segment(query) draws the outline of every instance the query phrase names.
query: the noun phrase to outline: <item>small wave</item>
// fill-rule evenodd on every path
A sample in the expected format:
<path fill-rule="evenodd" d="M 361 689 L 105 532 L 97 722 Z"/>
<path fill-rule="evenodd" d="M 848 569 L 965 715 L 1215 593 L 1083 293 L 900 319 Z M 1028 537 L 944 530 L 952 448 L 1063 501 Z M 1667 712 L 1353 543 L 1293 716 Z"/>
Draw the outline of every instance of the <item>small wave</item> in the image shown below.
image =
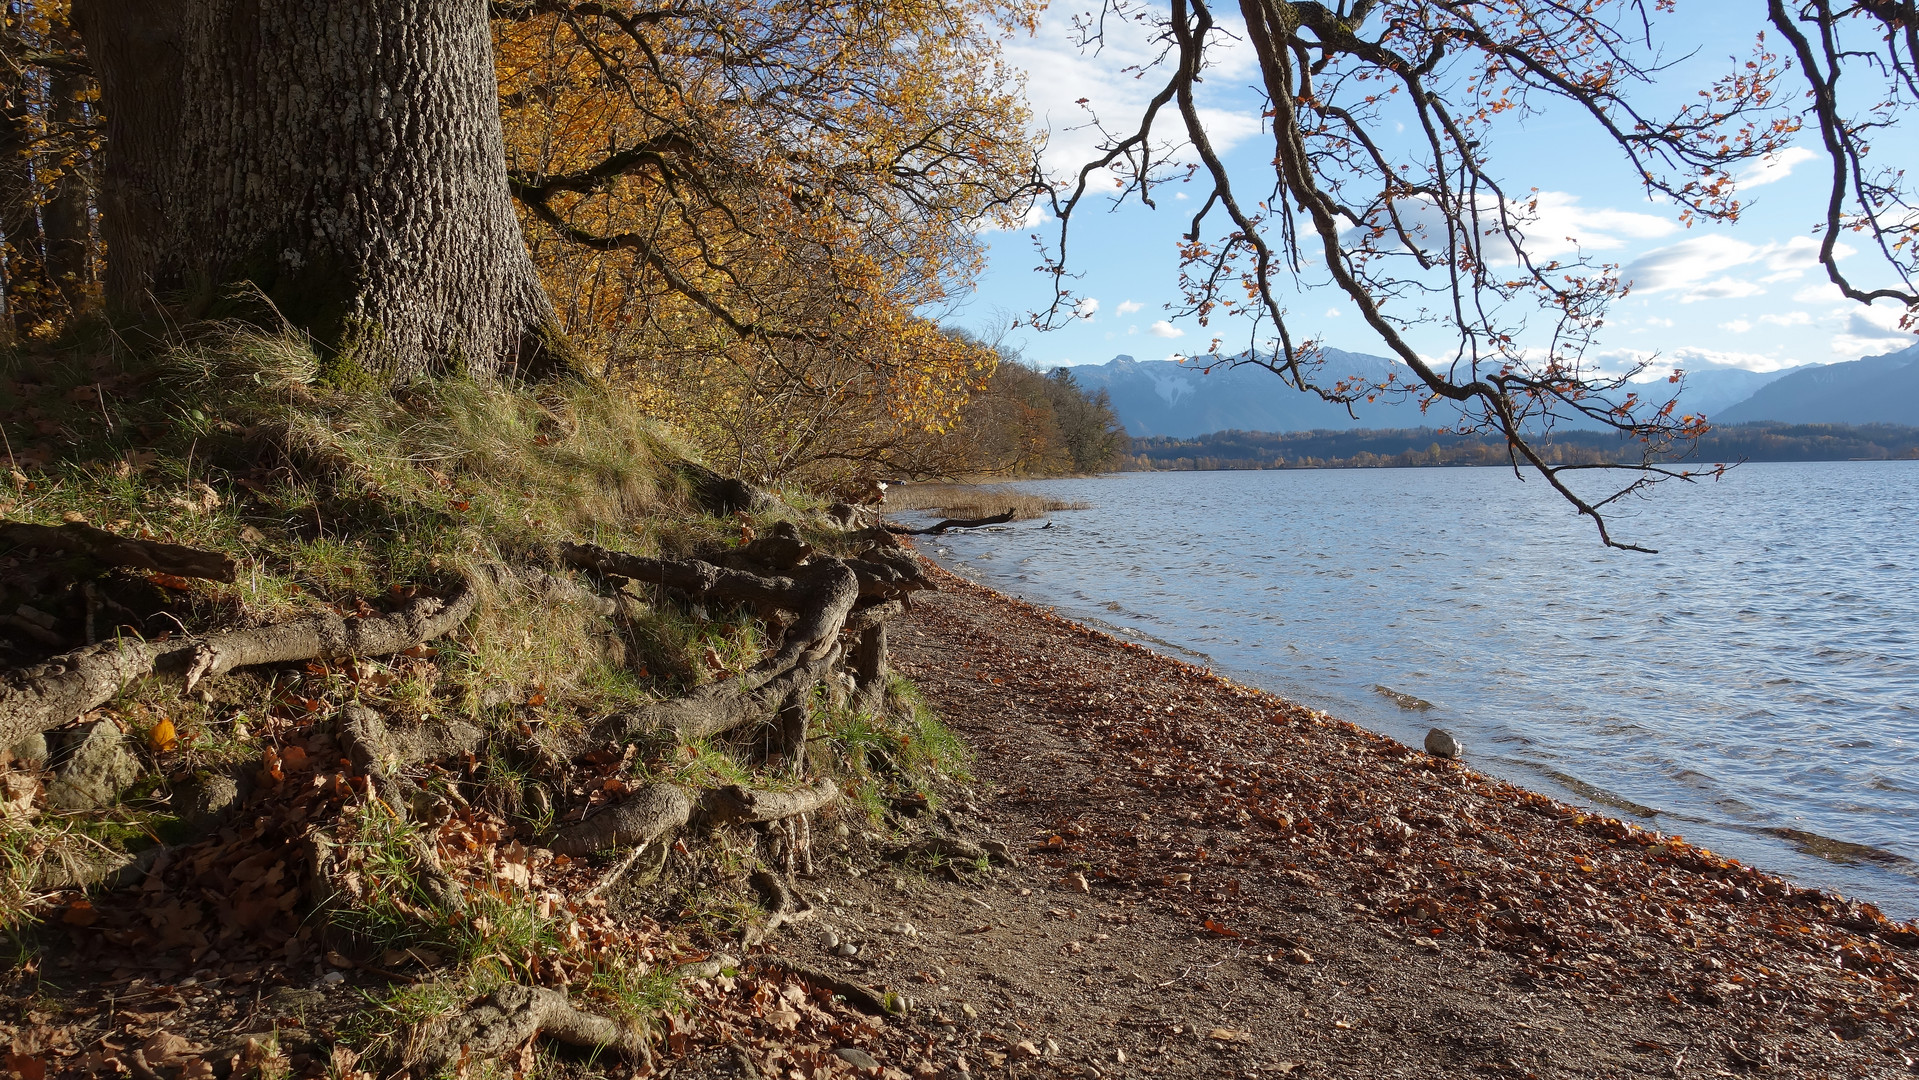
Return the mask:
<path fill-rule="evenodd" d="M 1561 785 L 1593 803 L 1624 811 L 1639 817 L 1651 819 L 1659 815 L 1661 811 L 1635 802 L 1605 790 L 1564 772 L 1545 768 L 1544 773 Z"/>
<path fill-rule="evenodd" d="M 1834 862 L 1845 864 L 1867 862 L 1885 866 L 1915 867 L 1913 860 L 1893 852 L 1870 845 L 1841 840 L 1804 830 L 1782 827 L 1768 827 L 1758 831 L 1781 838 L 1800 851 Z"/>

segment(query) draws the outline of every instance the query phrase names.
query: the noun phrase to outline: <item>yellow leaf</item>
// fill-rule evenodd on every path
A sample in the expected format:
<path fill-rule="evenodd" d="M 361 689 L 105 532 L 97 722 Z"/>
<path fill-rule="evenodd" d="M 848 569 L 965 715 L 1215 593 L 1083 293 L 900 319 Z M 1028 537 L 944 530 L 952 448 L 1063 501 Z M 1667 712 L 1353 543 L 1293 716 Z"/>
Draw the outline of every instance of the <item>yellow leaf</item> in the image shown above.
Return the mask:
<path fill-rule="evenodd" d="M 148 733 L 148 744 L 155 753 L 164 753 L 172 750 L 177 740 L 176 726 L 169 719 L 162 718 Z"/>

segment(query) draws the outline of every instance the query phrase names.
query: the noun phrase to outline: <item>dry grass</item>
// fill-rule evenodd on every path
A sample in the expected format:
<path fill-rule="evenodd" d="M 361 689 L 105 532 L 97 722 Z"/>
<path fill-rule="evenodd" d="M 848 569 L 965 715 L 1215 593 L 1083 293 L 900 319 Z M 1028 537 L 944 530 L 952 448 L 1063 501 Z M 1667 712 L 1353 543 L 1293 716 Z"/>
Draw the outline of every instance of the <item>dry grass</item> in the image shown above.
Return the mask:
<path fill-rule="evenodd" d="M 992 516 L 1012 510 L 1015 520 L 1033 520 L 1055 511 L 1090 509 L 1092 504 L 1082 501 L 1060 500 L 992 485 L 914 484 L 894 487 L 888 490 L 884 505 L 888 512 L 923 511 L 945 518 L 971 519 Z"/>

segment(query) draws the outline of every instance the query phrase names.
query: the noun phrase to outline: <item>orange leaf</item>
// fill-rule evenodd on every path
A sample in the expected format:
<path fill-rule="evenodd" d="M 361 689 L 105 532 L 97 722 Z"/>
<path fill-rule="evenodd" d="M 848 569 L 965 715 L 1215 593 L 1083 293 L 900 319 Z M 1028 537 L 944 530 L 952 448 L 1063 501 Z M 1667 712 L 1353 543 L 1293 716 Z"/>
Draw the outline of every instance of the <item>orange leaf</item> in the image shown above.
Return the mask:
<path fill-rule="evenodd" d="M 148 734 L 149 747 L 156 753 L 166 753 L 173 749 L 177 740 L 177 731 L 170 719 L 163 718 L 151 728 Z"/>
<path fill-rule="evenodd" d="M 1212 919 L 1206 919 L 1203 923 L 1203 928 L 1215 936 L 1230 938 L 1237 938 L 1242 937 L 1239 933 Z"/>

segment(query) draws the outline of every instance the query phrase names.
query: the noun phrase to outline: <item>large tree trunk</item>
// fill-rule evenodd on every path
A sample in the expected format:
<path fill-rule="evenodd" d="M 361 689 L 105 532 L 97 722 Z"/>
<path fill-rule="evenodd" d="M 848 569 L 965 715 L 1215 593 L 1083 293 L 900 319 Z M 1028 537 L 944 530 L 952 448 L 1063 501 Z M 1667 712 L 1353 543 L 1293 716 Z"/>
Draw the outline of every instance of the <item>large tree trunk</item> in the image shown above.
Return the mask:
<path fill-rule="evenodd" d="M 109 306 L 125 310 L 163 304 L 191 317 L 243 312 L 249 282 L 285 317 L 334 350 L 350 373 L 354 364 L 384 379 L 457 368 L 485 376 L 513 366 L 528 372 L 555 362 L 552 308 L 526 250 L 508 192 L 487 6 L 483 0 L 74 0 L 74 17 L 101 82 L 107 133 L 102 206 Z"/>

